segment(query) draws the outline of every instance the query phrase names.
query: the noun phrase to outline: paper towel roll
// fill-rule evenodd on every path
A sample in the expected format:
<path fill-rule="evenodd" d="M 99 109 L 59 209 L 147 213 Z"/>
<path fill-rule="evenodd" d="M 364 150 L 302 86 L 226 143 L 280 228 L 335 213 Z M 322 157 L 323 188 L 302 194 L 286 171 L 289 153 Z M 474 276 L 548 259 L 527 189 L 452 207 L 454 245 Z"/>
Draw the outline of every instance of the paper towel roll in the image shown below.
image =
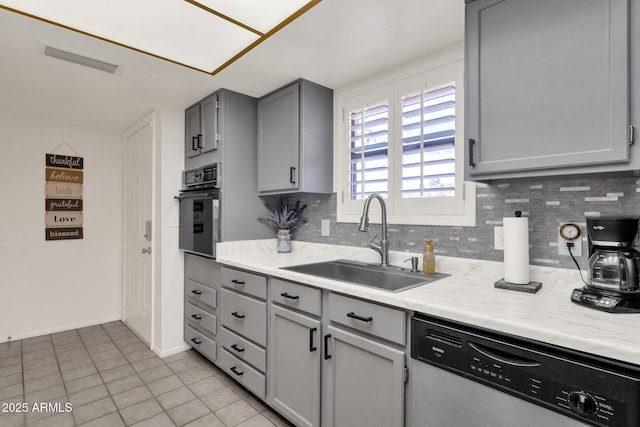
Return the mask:
<path fill-rule="evenodd" d="M 529 259 L 528 217 L 508 217 L 503 219 L 504 233 L 504 281 L 516 284 L 526 284 L 530 282 Z"/>

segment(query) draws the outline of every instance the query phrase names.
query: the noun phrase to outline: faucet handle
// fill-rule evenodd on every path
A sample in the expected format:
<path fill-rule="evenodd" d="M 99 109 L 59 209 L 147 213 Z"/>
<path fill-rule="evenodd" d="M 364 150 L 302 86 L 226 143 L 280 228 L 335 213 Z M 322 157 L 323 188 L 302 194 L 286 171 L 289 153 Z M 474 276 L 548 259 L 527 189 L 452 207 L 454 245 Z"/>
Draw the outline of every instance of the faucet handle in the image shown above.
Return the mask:
<path fill-rule="evenodd" d="M 377 237 L 378 234 L 376 233 L 373 237 L 369 243 L 369 244 L 368 246 L 374 245 L 373 244 L 373 243 Z"/>

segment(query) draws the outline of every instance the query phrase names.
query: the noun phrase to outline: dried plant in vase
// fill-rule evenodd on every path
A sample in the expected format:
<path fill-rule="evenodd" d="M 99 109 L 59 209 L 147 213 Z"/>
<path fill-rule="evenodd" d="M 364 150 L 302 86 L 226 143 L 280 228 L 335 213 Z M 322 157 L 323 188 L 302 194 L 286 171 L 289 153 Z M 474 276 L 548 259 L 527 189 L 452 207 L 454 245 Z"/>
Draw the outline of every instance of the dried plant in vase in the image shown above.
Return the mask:
<path fill-rule="evenodd" d="M 301 218 L 302 212 L 306 209 L 307 205 L 301 205 L 300 199 L 295 203 L 294 207 L 289 207 L 288 200 L 282 202 L 280 208 L 276 209 L 265 203 L 268 213 L 266 217 L 258 218 L 258 220 L 267 224 L 274 226 L 277 230 L 277 234 L 278 252 L 291 252 L 291 230 L 301 222 L 307 222 Z"/>

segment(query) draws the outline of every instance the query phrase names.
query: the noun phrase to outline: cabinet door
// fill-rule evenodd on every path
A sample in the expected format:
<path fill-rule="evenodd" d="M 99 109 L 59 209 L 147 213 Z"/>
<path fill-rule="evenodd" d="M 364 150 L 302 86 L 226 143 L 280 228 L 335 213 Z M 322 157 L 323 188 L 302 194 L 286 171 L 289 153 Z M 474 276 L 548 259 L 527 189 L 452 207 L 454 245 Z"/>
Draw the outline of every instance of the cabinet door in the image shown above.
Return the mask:
<path fill-rule="evenodd" d="M 258 191 L 294 190 L 298 188 L 299 156 L 299 84 L 294 84 L 258 101 Z"/>
<path fill-rule="evenodd" d="M 199 138 L 201 126 L 200 125 L 201 115 L 200 104 L 196 104 L 186 109 L 185 114 L 185 155 L 188 159 L 194 157 L 200 154 L 199 143 L 200 145 Z"/>
<path fill-rule="evenodd" d="M 628 0 L 477 0 L 468 4 L 466 10 L 466 124 L 465 135 L 468 140 L 467 176 L 478 178 L 495 173 L 552 169 L 621 162 L 629 160 L 628 123 Z"/>
<path fill-rule="evenodd" d="M 199 141 L 201 153 L 212 151 L 218 148 L 219 133 L 218 126 L 218 99 L 217 92 L 204 99 L 200 104 L 201 110 L 201 131 L 202 136 Z"/>
<path fill-rule="evenodd" d="M 325 350 L 325 362 L 328 367 L 328 388 L 326 396 L 328 407 L 326 413 L 330 417 L 325 426 L 368 427 L 372 426 L 403 427 L 404 417 L 404 352 L 360 336 L 329 326 L 328 331 L 330 335 L 329 346 Z"/>
<path fill-rule="evenodd" d="M 270 341 L 268 350 L 269 358 L 269 403 L 285 415 L 297 426 L 319 426 L 320 418 L 320 321 L 277 306 L 272 305 L 270 317 Z"/>

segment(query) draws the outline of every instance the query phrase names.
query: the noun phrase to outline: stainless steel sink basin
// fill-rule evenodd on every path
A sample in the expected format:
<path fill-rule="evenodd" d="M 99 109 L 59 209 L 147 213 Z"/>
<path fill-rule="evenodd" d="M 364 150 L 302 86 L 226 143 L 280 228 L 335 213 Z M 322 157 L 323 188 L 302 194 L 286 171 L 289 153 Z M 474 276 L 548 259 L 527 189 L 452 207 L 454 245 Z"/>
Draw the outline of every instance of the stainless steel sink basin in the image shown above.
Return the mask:
<path fill-rule="evenodd" d="M 363 285 L 393 292 L 397 292 L 435 281 L 448 276 L 448 274 L 438 273 L 431 275 L 426 275 L 420 272 L 412 272 L 408 269 L 390 266 L 386 267 L 347 260 L 336 260 L 330 261 L 292 266 L 281 268 L 283 269 L 325 278 Z"/>

